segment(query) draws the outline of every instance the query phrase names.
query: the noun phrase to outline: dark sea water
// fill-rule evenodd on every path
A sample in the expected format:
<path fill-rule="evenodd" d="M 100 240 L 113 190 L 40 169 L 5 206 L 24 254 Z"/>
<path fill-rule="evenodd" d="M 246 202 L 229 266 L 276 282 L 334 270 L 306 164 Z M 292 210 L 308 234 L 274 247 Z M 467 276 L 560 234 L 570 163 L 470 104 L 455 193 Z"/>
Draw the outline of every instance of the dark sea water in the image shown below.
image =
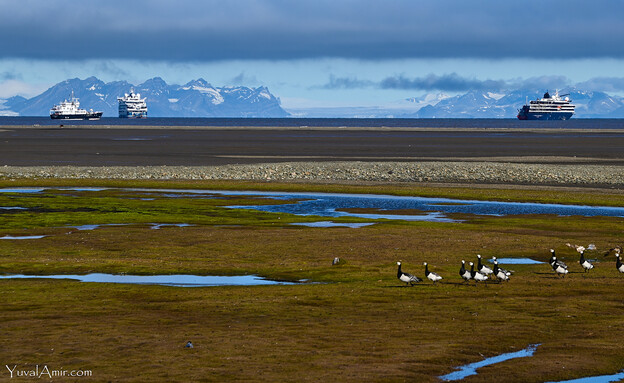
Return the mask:
<path fill-rule="evenodd" d="M 624 119 L 573 119 L 565 121 L 522 121 L 515 119 L 425 119 L 377 118 L 164 118 L 152 117 L 145 119 L 124 119 L 108 117 L 93 121 L 68 121 L 53 120 L 48 117 L 0 117 L 0 125 L 8 126 L 15 125 L 65 126 L 84 125 L 109 126 L 113 125 L 148 126 L 178 126 L 247 127 L 377 127 L 416 127 L 439 128 L 546 128 L 555 129 L 624 129 Z"/>

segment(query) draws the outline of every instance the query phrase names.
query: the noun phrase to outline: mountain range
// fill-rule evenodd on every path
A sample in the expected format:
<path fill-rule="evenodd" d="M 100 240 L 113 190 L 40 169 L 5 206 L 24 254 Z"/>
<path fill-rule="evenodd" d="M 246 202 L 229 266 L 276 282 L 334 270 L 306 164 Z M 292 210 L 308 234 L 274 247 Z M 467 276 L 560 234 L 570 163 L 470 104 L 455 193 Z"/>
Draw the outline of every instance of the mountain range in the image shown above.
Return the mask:
<path fill-rule="evenodd" d="M 193 80 L 184 85 L 169 85 L 163 79 L 156 77 L 136 86 L 124 81 L 118 81 L 105 83 L 93 76 L 83 80 L 76 78 L 60 82 L 39 95 L 29 99 L 19 96 L 12 97 L 0 102 L 0 115 L 37 116 L 47 116 L 52 106 L 70 98 L 72 91 L 79 100 L 82 108 L 103 111 L 103 117 L 118 117 L 118 103 L 117 98 L 133 90 L 147 99 L 148 109 L 148 116 L 155 117 L 286 117 L 290 115 L 281 108 L 279 99 L 272 95 L 266 87 L 249 88 L 245 87 L 214 87 L 203 79 Z"/>
<path fill-rule="evenodd" d="M 544 93 L 530 90 L 514 90 L 505 92 L 497 91 L 470 91 L 462 94 L 451 96 L 441 93 L 408 98 L 387 104 L 382 107 L 353 107 L 300 109 L 287 109 L 292 115 L 300 117 L 323 117 L 380 118 L 516 118 L 519 109 L 529 100 L 533 100 L 543 97 Z M 574 118 L 624 118 L 624 97 L 609 95 L 603 92 L 586 91 L 575 88 L 567 91 L 572 102 L 576 106 Z"/>
<path fill-rule="evenodd" d="M 105 83 L 93 76 L 83 80 L 76 78 L 60 82 L 39 95 L 29 99 L 19 96 L 14 96 L 0 102 L 0 116 L 47 116 L 51 107 L 70 97 L 72 90 L 83 108 L 102 111 L 104 117 L 118 117 L 118 98 L 133 89 L 147 99 L 149 117 L 263 117 L 267 118 L 286 117 L 373 118 L 515 118 L 519 108 L 529 100 L 541 98 L 544 93 L 531 90 L 491 91 L 472 91 L 452 96 L 441 93 L 432 93 L 374 107 L 340 107 L 283 109 L 279 98 L 270 93 L 266 87 L 215 87 L 202 78 L 180 85 L 170 85 L 158 76 L 136 86 L 124 81 Z M 624 118 L 624 98 L 601 92 L 573 88 L 566 91 L 576 107 L 574 118 Z"/>

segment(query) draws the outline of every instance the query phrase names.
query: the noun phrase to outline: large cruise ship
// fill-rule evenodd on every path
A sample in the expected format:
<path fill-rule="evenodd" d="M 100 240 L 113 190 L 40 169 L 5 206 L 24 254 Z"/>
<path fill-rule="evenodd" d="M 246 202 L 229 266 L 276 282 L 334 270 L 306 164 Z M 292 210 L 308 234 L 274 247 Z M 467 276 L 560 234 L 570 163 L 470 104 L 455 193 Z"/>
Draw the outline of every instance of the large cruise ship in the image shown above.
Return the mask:
<path fill-rule="evenodd" d="M 519 111 L 517 117 L 521 120 L 567 120 L 573 116 L 575 109 L 575 105 L 571 104 L 568 97 L 561 98 L 568 95 L 559 96 L 558 91 L 552 97 L 547 90 L 542 99 L 532 100 L 529 104 L 525 104 Z"/>
<path fill-rule="evenodd" d="M 141 99 L 140 94 L 137 93 L 135 94 L 133 89 L 131 89 L 130 93 L 123 96 L 125 97 L 118 97 L 119 107 L 119 118 L 147 118 L 147 106 L 145 98 Z"/>
<path fill-rule="evenodd" d="M 80 109 L 80 104 L 77 98 L 74 97 L 74 93 L 72 90 L 71 96 L 69 100 L 65 100 L 58 105 L 54 105 L 50 111 L 50 117 L 53 119 L 82 120 L 97 120 L 101 118 L 103 112 L 99 111 L 94 112 L 92 109 L 88 111 L 84 109 Z"/>

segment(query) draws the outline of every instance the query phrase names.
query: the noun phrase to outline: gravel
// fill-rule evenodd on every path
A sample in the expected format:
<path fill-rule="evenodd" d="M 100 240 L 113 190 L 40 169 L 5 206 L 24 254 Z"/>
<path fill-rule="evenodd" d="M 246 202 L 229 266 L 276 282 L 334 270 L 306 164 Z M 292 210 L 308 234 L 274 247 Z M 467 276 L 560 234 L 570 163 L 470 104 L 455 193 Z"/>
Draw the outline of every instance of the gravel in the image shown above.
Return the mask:
<path fill-rule="evenodd" d="M 593 186 L 624 187 L 624 167 L 616 165 L 568 164 L 537 164 L 490 162 L 451 162 L 299 162 L 211 166 L 134 166 L 130 167 L 118 166 L 94 167 L 72 166 L 0 166 L 0 178 L 126 179 L 233 180 L 273 181 L 348 182 L 384 182 L 391 183 L 414 182 L 457 183 L 477 183 Z"/>

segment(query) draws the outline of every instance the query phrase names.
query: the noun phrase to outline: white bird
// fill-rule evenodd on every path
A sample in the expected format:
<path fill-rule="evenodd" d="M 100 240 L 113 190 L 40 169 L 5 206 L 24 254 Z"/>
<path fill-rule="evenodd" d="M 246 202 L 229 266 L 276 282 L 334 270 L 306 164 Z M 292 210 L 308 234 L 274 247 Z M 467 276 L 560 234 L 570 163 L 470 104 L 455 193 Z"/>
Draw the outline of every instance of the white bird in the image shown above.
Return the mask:
<path fill-rule="evenodd" d="M 494 260 L 494 275 L 500 280 L 504 281 L 508 281 L 509 280 L 509 276 L 505 270 L 498 267 L 498 261 L 496 260 Z"/>
<path fill-rule="evenodd" d="M 624 264 L 623 264 L 620 256 L 618 255 L 616 259 L 616 267 L 620 273 L 624 273 Z"/>
<path fill-rule="evenodd" d="M 465 268 L 465 262 L 466 261 L 462 260 L 462 264 L 460 269 L 459 271 L 459 275 L 463 278 L 465 282 L 468 282 L 471 278 L 472 280 L 471 272 Z"/>
<path fill-rule="evenodd" d="M 403 282 L 404 282 L 413 286 L 415 282 L 416 283 L 421 282 L 422 280 L 416 276 L 408 273 L 402 272 L 401 267 L 401 263 L 400 261 L 396 263 L 398 264 L 397 278 Z"/>
<path fill-rule="evenodd" d="M 488 276 L 485 275 L 479 272 L 474 270 L 474 263 L 470 262 L 471 270 L 471 275 L 472 279 L 474 279 L 476 283 L 479 282 L 485 282 L 485 283 L 487 287 L 487 282 Z"/>
<path fill-rule="evenodd" d="M 479 254 L 477 255 L 478 259 L 478 263 L 477 270 L 482 274 L 483 274 L 487 276 L 493 273 L 493 270 L 486 266 L 482 264 L 482 262 L 481 255 Z"/>
<path fill-rule="evenodd" d="M 434 272 L 430 272 L 428 269 L 428 265 L 427 262 L 424 262 L 425 270 L 425 276 L 434 283 L 435 285 L 436 281 L 443 279 L 441 276 Z"/>
<path fill-rule="evenodd" d="M 580 253 L 586 250 L 587 249 L 583 246 L 578 245 L 574 244 L 566 243 L 566 246 L 573 248 L 578 252 Z"/>
<path fill-rule="evenodd" d="M 584 258 L 584 252 L 581 252 L 580 254 L 580 258 L 579 262 L 582 267 L 584 268 L 585 272 L 586 272 L 594 268 L 594 265 L 590 262 Z"/>

